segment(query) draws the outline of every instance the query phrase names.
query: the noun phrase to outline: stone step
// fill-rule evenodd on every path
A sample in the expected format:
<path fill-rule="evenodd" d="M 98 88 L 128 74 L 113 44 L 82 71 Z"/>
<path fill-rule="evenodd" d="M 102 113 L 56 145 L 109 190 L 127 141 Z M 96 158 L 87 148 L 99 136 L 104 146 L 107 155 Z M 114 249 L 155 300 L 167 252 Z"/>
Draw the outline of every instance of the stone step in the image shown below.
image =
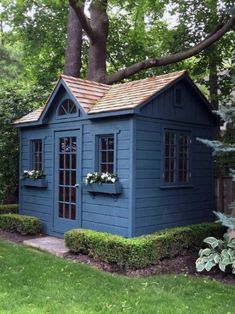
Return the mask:
<path fill-rule="evenodd" d="M 48 237 L 44 237 L 27 240 L 23 241 L 23 244 L 29 246 L 40 249 L 41 250 L 57 256 L 59 257 L 63 257 L 65 256 L 69 253 L 69 249 L 65 246 L 65 242 L 64 239 L 56 238 L 57 237 L 46 236 Z"/>

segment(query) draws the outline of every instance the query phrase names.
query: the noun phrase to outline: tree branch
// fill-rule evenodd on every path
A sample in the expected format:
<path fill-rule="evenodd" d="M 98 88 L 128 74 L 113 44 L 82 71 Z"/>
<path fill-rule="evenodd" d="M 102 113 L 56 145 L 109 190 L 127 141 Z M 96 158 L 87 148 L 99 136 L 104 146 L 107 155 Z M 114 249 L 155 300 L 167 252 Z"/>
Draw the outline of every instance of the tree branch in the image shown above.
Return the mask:
<path fill-rule="evenodd" d="M 96 38 L 95 33 L 92 28 L 89 20 L 85 14 L 82 8 L 82 4 L 81 6 L 78 6 L 77 2 L 79 1 L 73 0 L 69 0 L 69 3 L 70 5 L 74 10 L 79 19 L 80 23 L 81 23 L 82 27 L 86 33 L 92 43 L 95 42 Z"/>
<path fill-rule="evenodd" d="M 197 44 L 193 47 L 181 52 L 160 58 L 154 58 L 148 59 L 132 65 L 113 74 L 107 76 L 106 83 L 111 84 L 118 82 L 135 74 L 142 70 L 154 67 L 167 65 L 181 61 L 196 55 L 202 51 L 206 49 L 219 39 L 232 28 L 235 24 L 235 12 L 225 25 L 221 24 L 216 26 L 215 30 L 210 33 L 207 38 L 206 38 Z"/>

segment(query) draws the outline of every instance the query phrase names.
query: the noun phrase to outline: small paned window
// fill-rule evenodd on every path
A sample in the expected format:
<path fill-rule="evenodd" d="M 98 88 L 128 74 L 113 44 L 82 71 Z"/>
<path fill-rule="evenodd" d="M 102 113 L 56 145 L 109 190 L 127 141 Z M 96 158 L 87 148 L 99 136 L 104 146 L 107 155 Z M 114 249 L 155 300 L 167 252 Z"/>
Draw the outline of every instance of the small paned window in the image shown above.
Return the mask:
<path fill-rule="evenodd" d="M 190 179 L 189 155 L 190 151 L 190 138 L 189 134 L 180 131 L 166 130 L 164 137 L 164 171 L 163 175 L 165 184 L 184 184 L 189 183 Z"/>
<path fill-rule="evenodd" d="M 78 113 L 78 111 L 77 107 L 72 100 L 68 99 L 65 99 L 61 104 L 58 110 L 58 116 L 64 116 L 73 115 Z"/>
<path fill-rule="evenodd" d="M 176 88 L 175 90 L 174 99 L 174 105 L 178 106 L 182 106 L 182 93 L 181 89 Z"/>
<path fill-rule="evenodd" d="M 99 171 L 101 172 L 105 172 L 114 173 L 114 137 L 115 136 L 111 135 L 99 136 L 99 140 L 98 144 L 99 148 Z"/>
<path fill-rule="evenodd" d="M 189 182 L 189 144 L 190 142 L 189 135 L 185 134 L 179 134 L 178 137 L 178 178 L 179 182 L 185 182 L 185 183 Z"/>
<path fill-rule="evenodd" d="M 165 169 L 164 174 L 165 182 L 168 183 L 172 183 L 176 181 L 176 134 L 175 134 L 172 132 L 166 132 L 165 135 Z"/>
<path fill-rule="evenodd" d="M 42 156 L 42 141 L 41 139 L 37 139 L 32 141 L 32 169 L 40 171 L 44 170 L 43 169 L 42 163 L 43 165 Z"/>

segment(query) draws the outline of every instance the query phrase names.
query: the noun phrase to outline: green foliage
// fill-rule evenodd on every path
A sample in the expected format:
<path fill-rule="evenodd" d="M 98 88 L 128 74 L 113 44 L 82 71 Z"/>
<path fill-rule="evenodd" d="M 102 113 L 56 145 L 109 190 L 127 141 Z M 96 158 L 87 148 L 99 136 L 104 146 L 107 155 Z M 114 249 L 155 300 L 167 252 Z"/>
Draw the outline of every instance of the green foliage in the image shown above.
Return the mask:
<path fill-rule="evenodd" d="M 149 235 L 140 237 L 127 239 L 117 235 L 89 230 L 79 229 L 75 229 L 65 233 L 65 242 L 68 248 L 73 252 L 87 254 L 92 257 L 107 262 L 115 263 L 121 267 L 134 269 L 137 268 L 143 268 L 151 265 L 164 258 L 183 254 L 188 250 L 193 250 L 199 246 L 201 242 L 208 234 L 212 234 L 216 236 L 222 235 L 223 229 L 219 225 L 212 223 L 206 223 L 204 224 L 194 225 L 183 227 L 174 228 Z"/>
<path fill-rule="evenodd" d="M 216 237 L 210 236 L 203 240 L 204 243 L 208 244 L 209 247 L 204 249 L 200 249 L 199 253 L 199 257 L 196 262 L 196 266 L 198 273 L 204 270 L 209 271 L 214 267 L 218 265 L 221 271 L 225 272 L 228 265 L 232 269 L 232 273 L 235 274 L 235 239 L 231 235 L 225 234 L 223 240 L 215 238 Z M 225 214 L 218 212 L 214 212 L 218 218 L 220 223 L 231 230 L 235 230 L 235 218 L 231 217 L 227 217 Z"/>
<path fill-rule="evenodd" d="M 235 239 L 232 239 L 225 235 L 223 240 L 219 240 L 213 237 L 206 238 L 203 242 L 208 244 L 209 248 L 201 249 L 199 252 L 199 257 L 196 262 L 196 266 L 198 273 L 204 270 L 209 271 L 214 267 L 218 265 L 219 269 L 224 272 L 226 271 L 227 267 L 231 267 L 233 275 L 235 272 Z"/>
<path fill-rule="evenodd" d="M 109 25 L 108 50 L 108 72 L 111 73 L 115 72 L 120 69 L 131 65 L 142 60 L 156 56 L 160 56 L 165 55 L 172 51 L 172 37 L 173 31 L 168 27 L 167 22 L 163 20 L 164 12 L 168 1 L 151 1 L 147 0 L 143 1 L 125 1 L 121 2 L 112 0 L 108 12 L 110 21 Z M 128 80 L 133 80 L 164 73 L 169 71 L 170 67 L 163 68 L 154 68 L 144 71 L 133 76 Z M 173 65 L 170 69 L 182 69 L 182 64 L 180 65 Z"/>
<path fill-rule="evenodd" d="M 215 157 L 215 169 L 216 175 L 221 176 L 228 175 L 230 174 L 235 181 L 235 171 L 231 169 L 235 167 L 235 146 L 234 142 L 235 128 L 234 129 L 235 123 L 235 104 L 222 107 L 216 113 L 222 118 L 225 123 L 226 127 L 225 133 L 221 136 L 220 140 L 197 139 L 206 145 L 211 148 Z"/>
<path fill-rule="evenodd" d="M 30 235 L 34 235 L 40 233 L 41 228 L 41 224 L 39 219 L 35 217 L 15 214 L 2 214 L 4 215 L 0 215 L 0 229 L 11 232 L 17 232 L 23 235 L 30 234 Z"/>
<path fill-rule="evenodd" d="M 7 77 L 9 79 L 13 79 L 21 73 L 19 72 L 23 70 L 23 66 L 21 61 L 21 57 L 20 53 L 16 52 L 12 47 L 5 46 L 7 47 L 1 46 L 0 47 L 0 70 L 1 68 L 0 75 L 0 80 L 1 80 Z"/>
<path fill-rule="evenodd" d="M 230 229 L 231 230 L 235 230 L 235 218 L 233 217 L 229 217 L 224 214 L 220 212 L 214 212 L 214 213 L 218 218 L 220 223 L 224 226 Z"/>
<path fill-rule="evenodd" d="M 63 72 L 66 34 L 67 25 L 68 3 L 66 0 L 60 1 L 54 0 L 26 1 L 22 0 L 12 1 L 5 0 L 3 4 L 4 16 L 5 23 L 9 24 L 11 27 L 11 32 L 5 33 L 5 41 L 22 52 L 22 61 L 24 68 L 24 75 L 27 76 L 28 82 L 32 82 L 36 85 L 42 86 L 48 90 L 52 88 L 53 83 L 57 78 L 59 73 Z"/>
<path fill-rule="evenodd" d="M 105 172 L 107 173 L 98 172 L 94 172 L 92 173 L 88 173 L 86 177 L 85 182 L 86 184 L 99 183 L 99 184 L 106 183 L 113 184 L 118 180 L 117 176 L 111 173 Z"/>
<path fill-rule="evenodd" d="M 18 82 L 11 82 L 5 81 L 0 83 L 0 130 L 0 182 L 0 202 L 13 202 L 17 201 L 18 191 L 18 175 L 19 177 L 18 159 L 19 147 L 18 130 L 12 126 L 13 121 L 32 110 L 45 99 L 45 92 L 38 88 L 31 87 L 30 89 L 20 81 Z"/>
<path fill-rule="evenodd" d="M 42 172 L 44 171 L 39 170 L 35 170 L 27 171 L 29 170 L 24 170 L 23 177 L 24 178 L 29 178 L 35 180 L 37 180 L 45 177 L 44 173 Z"/>
<path fill-rule="evenodd" d="M 14 214 L 12 213 L 17 214 L 19 211 L 19 205 L 17 204 L 13 204 L 1 205 L 0 203 L 0 214 L 8 214 L 10 213 Z"/>
<path fill-rule="evenodd" d="M 175 52 L 188 48 L 193 45 L 197 44 L 200 40 L 210 34 L 219 23 L 228 19 L 234 7 L 234 0 L 187 0 L 178 0 L 174 2 L 172 13 L 178 15 L 179 23 L 176 24 L 174 35 L 174 42 Z M 229 32 L 218 41 L 206 50 L 202 52 L 194 58 L 194 62 L 193 66 L 190 66 L 190 74 L 197 78 L 197 82 L 206 87 L 210 93 L 210 100 L 224 104 L 231 102 L 234 85 L 233 79 L 235 66 L 234 68 L 235 55 L 233 47 L 235 38 L 234 32 Z M 220 92 L 215 94 L 214 93 L 217 88 L 218 88 Z"/>

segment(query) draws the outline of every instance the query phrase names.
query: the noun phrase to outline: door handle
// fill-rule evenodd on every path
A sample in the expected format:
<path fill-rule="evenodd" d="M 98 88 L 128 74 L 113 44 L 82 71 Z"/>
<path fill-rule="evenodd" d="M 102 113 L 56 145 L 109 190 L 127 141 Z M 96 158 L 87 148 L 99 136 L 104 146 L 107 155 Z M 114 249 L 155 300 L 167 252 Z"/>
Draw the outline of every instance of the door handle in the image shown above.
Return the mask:
<path fill-rule="evenodd" d="M 75 188 L 80 187 L 80 184 L 77 183 L 77 185 L 76 183 L 74 187 L 77 187 Z"/>

